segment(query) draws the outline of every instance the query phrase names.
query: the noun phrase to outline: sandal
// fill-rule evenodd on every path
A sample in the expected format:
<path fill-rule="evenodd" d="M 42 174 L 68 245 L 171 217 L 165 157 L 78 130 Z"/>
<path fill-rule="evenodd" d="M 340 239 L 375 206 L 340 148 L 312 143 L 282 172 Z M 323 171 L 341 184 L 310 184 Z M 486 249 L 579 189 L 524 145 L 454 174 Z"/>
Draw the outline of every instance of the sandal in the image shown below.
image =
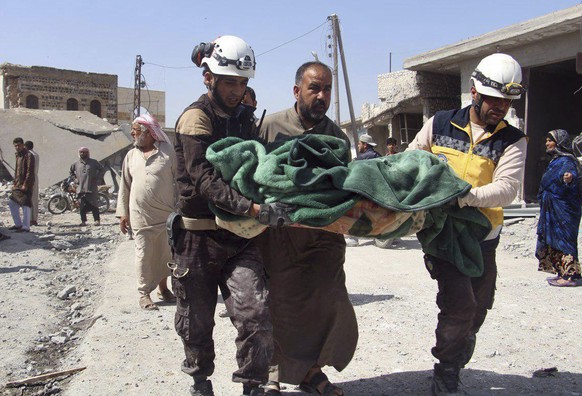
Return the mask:
<path fill-rule="evenodd" d="M 159 310 L 158 306 L 154 304 L 149 295 L 142 295 L 139 300 L 139 304 L 142 309 L 149 310 Z"/>
<path fill-rule="evenodd" d="M 550 286 L 563 287 L 575 287 L 579 286 L 578 282 L 574 280 L 568 280 L 561 278 L 555 280 L 551 279 L 547 279 Z"/>
<path fill-rule="evenodd" d="M 309 381 L 302 382 L 299 386 L 300 390 L 307 393 L 316 393 L 323 396 L 343 396 L 344 394 L 343 389 L 331 383 L 326 375 L 321 371 L 315 373 Z M 323 382 L 325 385 L 322 392 L 318 389 Z M 336 393 L 339 391 L 341 393 Z"/>
<path fill-rule="evenodd" d="M 175 303 L 176 302 L 176 298 L 174 294 L 168 289 L 164 289 L 164 290 L 160 292 L 159 290 L 157 293 L 157 297 L 161 300 L 165 302 L 171 303 Z"/>

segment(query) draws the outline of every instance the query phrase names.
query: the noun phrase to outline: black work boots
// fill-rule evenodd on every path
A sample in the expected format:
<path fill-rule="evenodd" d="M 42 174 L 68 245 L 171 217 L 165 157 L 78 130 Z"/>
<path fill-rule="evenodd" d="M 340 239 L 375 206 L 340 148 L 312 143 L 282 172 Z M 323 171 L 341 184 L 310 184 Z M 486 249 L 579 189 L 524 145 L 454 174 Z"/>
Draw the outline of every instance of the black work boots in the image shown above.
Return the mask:
<path fill-rule="evenodd" d="M 207 380 L 195 380 L 194 385 L 191 386 L 190 390 L 191 396 L 215 396 L 215 395 L 213 391 L 212 384 L 210 380 L 206 379 Z"/>
<path fill-rule="evenodd" d="M 261 386 L 257 385 L 252 386 L 252 385 L 243 384 L 243 396 L 263 396 L 264 394 L 264 390 Z"/>
<path fill-rule="evenodd" d="M 449 395 L 464 395 L 468 394 L 462 389 L 462 384 L 460 383 L 459 374 L 460 370 L 458 367 L 441 363 L 436 363 L 434 367 L 431 390 L 434 396 Z"/>
<path fill-rule="evenodd" d="M 195 380 L 194 384 L 190 388 L 190 392 L 191 396 L 215 396 L 212 385 L 211 381 L 207 379 L 203 380 L 199 379 L 200 380 Z M 243 384 L 243 396 L 264 396 L 264 391 L 262 387 L 258 385 L 251 385 Z"/>

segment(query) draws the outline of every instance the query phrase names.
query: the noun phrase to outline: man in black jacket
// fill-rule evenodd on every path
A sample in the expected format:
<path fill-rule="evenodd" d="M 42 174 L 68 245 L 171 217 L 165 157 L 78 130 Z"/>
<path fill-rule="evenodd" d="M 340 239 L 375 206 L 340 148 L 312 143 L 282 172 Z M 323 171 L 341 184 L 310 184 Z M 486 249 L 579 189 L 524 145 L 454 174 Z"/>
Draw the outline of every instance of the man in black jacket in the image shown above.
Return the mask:
<path fill-rule="evenodd" d="M 185 355 L 181 370 L 194 378 L 191 395 L 214 395 L 209 377 L 214 371 L 214 346 L 212 334 L 219 287 L 231 319 L 238 332 L 236 340 L 238 370 L 233 373 L 233 381 L 243 383 L 243 395 L 261 395 L 263 390 L 258 386 L 267 380 L 269 364 L 273 349 L 272 328 L 268 308 L 263 263 L 255 241 L 242 238 L 228 231 L 217 227 L 210 206 L 238 215 L 256 216 L 260 207 L 231 188 L 214 169 L 205 156 L 207 146 L 230 135 L 249 140 L 257 136 L 251 107 L 240 105 L 249 79 L 254 77 L 255 61 L 251 47 L 240 38 L 233 36 L 222 36 L 211 43 L 202 43 L 195 48 L 192 57 L 194 63 L 203 69 L 204 83 L 209 90 L 183 112 L 176 124 L 175 150 L 177 157 L 177 182 L 179 194 L 178 211 L 181 216 L 178 235 L 173 243 L 173 267 L 172 286 L 177 299 L 175 327 L 183 342 Z"/>
<path fill-rule="evenodd" d="M 374 150 L 376 144 L 371 136 L 367 134 L 360 135 L 359 142 L 357 148 L 359 153 L 356 159 L 358 160 L 371 159 L 381 157 L 379 153 Z"/>

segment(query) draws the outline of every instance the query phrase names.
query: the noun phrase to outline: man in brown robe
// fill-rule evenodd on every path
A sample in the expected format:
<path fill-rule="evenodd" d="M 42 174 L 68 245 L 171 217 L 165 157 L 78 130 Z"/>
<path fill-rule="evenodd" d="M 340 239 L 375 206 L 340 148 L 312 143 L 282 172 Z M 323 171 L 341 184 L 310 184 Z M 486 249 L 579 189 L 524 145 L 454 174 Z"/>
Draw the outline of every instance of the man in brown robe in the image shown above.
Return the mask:
<path fill-rule="evenodd" d="M 269 305 L 274 329 L 275 351 L 267 390 L 279 391 L 279 382 L 299 384 L 301 389 L 307 392 L 331 395 L 343 395 L 342 389 L 330 383 L 320 367 L 332 366 L 339 371 L 343 370 L 352 359 L 357 344 L 358 334 L 356 317 L 346 289 L 344 268 L 346 243 L 342 235 L 321 230 L 290 227 L 268 229 L 258 237 L 268 277 Z M 260 132 L 262 138 L 269 142 L 307 134 L 319 134 L 335 136 L 344 139 L 349 147 L 349 139 L 325 114 L 330 105 L 332 81 L 332 72 L 325 64 L 318 62 L 308 62 L 297 70 L 293 91 L 297 102 L 292 108 L 266 117 Z"/>

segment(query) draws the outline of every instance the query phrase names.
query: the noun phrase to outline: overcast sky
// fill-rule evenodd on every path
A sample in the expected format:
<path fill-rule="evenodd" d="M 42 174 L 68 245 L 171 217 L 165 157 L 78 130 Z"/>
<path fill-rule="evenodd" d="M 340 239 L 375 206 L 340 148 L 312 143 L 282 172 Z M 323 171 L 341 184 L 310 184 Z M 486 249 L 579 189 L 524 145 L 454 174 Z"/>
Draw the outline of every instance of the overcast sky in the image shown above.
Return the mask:
<path fill-rule="evenodd" d="M 141 55 L 145 63 L 142 72 L 149 89 L 166 91 L 166 125 L 171 127 L 182 110 L 205 92 L 200 71 L 189 61 L 193 46 L 201 41 L 208 42 L 220 35 L 230 34 L 240 36 L 252 46 L 257 56 L 256 78 L 250 81 L 258 96 L 258 115 L 265 107 L 269 113 L 285 109 L 294 102 L 292 91 L 294 73 L 300 64 L 313 59 L 311 52 L 316 51 L 321 61 L 332 64 L 328 57 L 331 29 L 326 17 L 335 13 L 339 17 L 355 113 L 358 117 L 362 103 L 377 103 L 377 75 L 389 72 L 389 53 L 392 52 L 392 71 L 400 70 L 404 59 L 431 50 L 552 12 L 580 4 L 580 0 L 492 0 L 484 1 L 462 0 L 415 0 L 339 1 L 325 0 L 265 1 L 131 0 L 70 1 L 66 0 L 0 0 L 0 63 L 6 62 L 28 66 L 42 66 L 118 75 L 120 86 L 133 87 L 136 55 Z M 343 77 L 340 73 L 341 121 L 349 119 Z M 142 103 L 147 105 L 147 93 L 142 93 Z M 331 107 L 328 114 L 332 119 L 335 111 Z"/>

